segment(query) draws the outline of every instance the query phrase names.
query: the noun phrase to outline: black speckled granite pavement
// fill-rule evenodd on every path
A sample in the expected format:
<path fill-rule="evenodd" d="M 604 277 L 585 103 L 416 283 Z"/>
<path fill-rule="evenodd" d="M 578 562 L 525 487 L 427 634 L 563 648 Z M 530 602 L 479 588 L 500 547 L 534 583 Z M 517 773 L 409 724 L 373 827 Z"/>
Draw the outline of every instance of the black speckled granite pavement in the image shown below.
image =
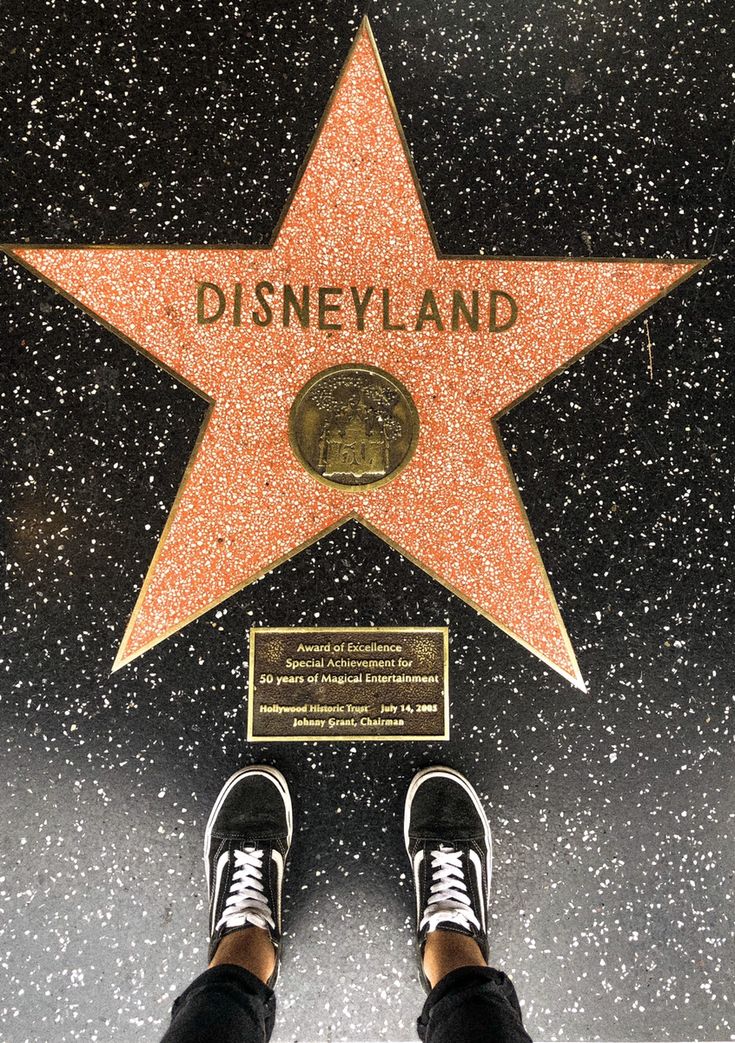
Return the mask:
<path fill-rule="evenodd" d="M 157 1039 L 173 999 L 205 964 L 206 920 L 201 838 L 212 800 L 229 772 L 252 759 L 268 759 L 286 772 L 296 799 L 296 834 L 287 893 L 277 1040 L 410 1040 L 422 997 L 414 963 L 411 901 L 399 820 L 405 788 L 417 766 L 445 759 L 474 779 L 487 804 L 496 844 L 491 955 L 516 981 L 530 1034 L 543 1040 L 733 1039 L 733 600 L 732 297 L 729 109 L 733 67 L 729 9 L 725 1 L 370 4 L 373 27 L 440 242 L 446 253 L 715 257 L 710 267 L 514 410 L 501 425 L 525 503 L 591 692 L 585 697 L 363 529 L 348 525 L 112 676 L 108 671 L 204 414 L 202 402 L 13 263 L 3 261 L 2 407 L 7 566 L 1 682 L 0 1034 L 5 1042 Z M 18 242 L 266 242 L 365 8 L 340 4 L 109 5 L 8 0 L 2 11 L 7 141 L 1 177 L 8 196 L 0 239 Z M 245 740 L 246 630 L 250 625 L 448 623 L 452 637 L 452 740 L 446 744 L 247 746 Z"/>

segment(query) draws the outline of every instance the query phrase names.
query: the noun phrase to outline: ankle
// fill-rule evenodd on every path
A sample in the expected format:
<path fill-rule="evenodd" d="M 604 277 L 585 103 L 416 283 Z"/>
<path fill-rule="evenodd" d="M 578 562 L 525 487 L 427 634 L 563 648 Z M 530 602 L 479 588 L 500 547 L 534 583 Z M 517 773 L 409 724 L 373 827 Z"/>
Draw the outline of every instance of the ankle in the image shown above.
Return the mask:
<path fill-rule="evenodd" d="M 427 934 L 423 956 L 423 971 L 433 989 L 446 975 L 457 969 L 469 966 L 486 967 L 487 963 L 477 942 L 469 936 L 440 928 Z"/>
<path fill-rule="evenodd" d="M 225 964 L 232 964 L 240 966 L 249 971 L 266 984 L 271 977 L 276 967 L 276 951 L 268 931 L 260 927 L 249 926 L 230 932 L 221 939 L 209 964 L 209 968 Z"/>

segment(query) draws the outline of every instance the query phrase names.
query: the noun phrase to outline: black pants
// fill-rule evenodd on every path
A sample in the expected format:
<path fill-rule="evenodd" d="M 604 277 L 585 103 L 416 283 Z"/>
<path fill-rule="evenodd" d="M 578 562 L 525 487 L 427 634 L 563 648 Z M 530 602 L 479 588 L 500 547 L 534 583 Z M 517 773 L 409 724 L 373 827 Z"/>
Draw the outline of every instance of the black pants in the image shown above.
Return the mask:
<path fill-rule="evenodd" d="M 222 965 L 207 970 L 196 979 L 173 1004 L 171 1024 L 161 1043 L 268 1043 L 275 1018 L 275 993 L 246 970 L 234 965 Z M 532 1043 L 523 1027 L 520 1008 L 514 987 L 507 975 L 492 968 L 467 967 L 451 972 L 429 994 L 417 1023 L 419 1038 L 426 1043 Z"/>

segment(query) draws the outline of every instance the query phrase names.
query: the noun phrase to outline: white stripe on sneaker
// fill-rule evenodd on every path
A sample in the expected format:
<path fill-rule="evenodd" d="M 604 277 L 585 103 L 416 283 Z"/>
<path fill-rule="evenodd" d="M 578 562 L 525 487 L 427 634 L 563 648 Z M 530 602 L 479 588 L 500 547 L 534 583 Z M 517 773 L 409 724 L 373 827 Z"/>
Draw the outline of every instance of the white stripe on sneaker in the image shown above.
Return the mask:
<path fill-rule="evenodd" d="M 414 877 L 414 882 L 416 901 L 416 921 L 418 926 L 422 912 L 420 902 L 421 896 L 419 882 L 419 872 L 424 859 L 424 852 L 422 848 L 417 853 L 414 859 L 413 867 Z"/>
<path fill-rule="evenodd" d="M 277 922 L 279 934 L 281 930 L 281 921 L 282 917 L 281 908 L 281 893 L 284 868 L 284 860 L 280 852 L 275 849 L 271 849 L 271 856 L 276 865 L 277 873 L 277 884 L 275 897 L 277 902 L 277 910 L 276 921 Z"/>
<path fill-rule="evenodd" d="M 478 854 L 473 850 L 469 848 L 468 855 L 475 869 L 477 885 L 478 900 L 480 904 L 482 927 L 484 933 L 486 930 L 486 897 L 484 893 L 482 874 L 482 863 Z"/>
<path fill-rule="evenodd" d="M 212 898 L 210 917 L 210 935 L 214 934 L 215 915 L 218 904 L 218 894 L 221 882 L 222 875 L 230 859 L 230 852 L 227 850 L 219 856 L 216 868 L 215 881 Z"/>

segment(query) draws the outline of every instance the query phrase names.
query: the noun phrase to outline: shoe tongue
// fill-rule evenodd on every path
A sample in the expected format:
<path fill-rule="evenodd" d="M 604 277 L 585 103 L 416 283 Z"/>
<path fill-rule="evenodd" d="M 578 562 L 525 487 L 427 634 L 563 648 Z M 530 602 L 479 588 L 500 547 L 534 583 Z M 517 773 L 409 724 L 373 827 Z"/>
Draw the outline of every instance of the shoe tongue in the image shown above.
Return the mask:
<path fill-rule="evenodd" d="M 428 923 L 424 929 L 424 934 L 427 935 L 437 930 L 444 930 L 462 934 L 473 938 L 472 929 L 464 923 L 459 922 L 448 917 L 445 919 L 437 919 L 436 923 L 429 925 Z"/>
<path fill-rule="evenodd" d="M 474 939 L 475 935 L 470 927 L 464 923 L 460 923 L 451 919 L 437 919 L 435 923 L 425 924 L 421 931 L 420 938 L 421 945 L 424 945 L 428 936 L 438 930 L 447 932 L 460 934 Z"/>

